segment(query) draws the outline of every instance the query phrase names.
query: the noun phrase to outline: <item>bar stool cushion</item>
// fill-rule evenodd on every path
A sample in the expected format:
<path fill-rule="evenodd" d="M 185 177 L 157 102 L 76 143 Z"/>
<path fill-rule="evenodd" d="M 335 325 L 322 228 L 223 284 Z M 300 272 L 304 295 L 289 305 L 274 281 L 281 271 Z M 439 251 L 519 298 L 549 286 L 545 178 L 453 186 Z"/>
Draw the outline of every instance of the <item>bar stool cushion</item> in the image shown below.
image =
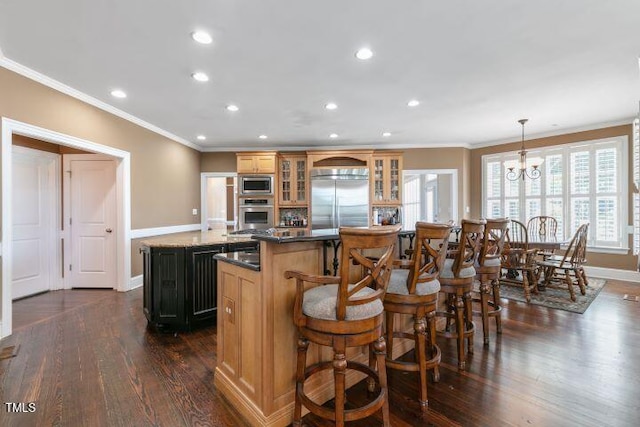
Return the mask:
<path fill-rule="evenodd" d="M 409 273 L 409 269 L 394 269 L 392 272 L 387 290 L 388 293 L 403 295 L 409 295 L 407 284 L 407 281 Z M 428 295 L 436 293 L 440 291 L 440 284 L 438 280 L 434 280 L 429 282 L 417 283 L 416 286 L 416 295 Z"/>
<path fill-rule="evenodd" d="M 304 314 L 312 318 L 328 320 L 337 320 L 336 315 L 336 307 L 337 301 L 338 285 L 324 285 L 315 287 L 304 292 L 302 310 Z M 369 303 L 351 306 L 347 306 L 346 311 L 346 320 L 359 320 L 374 317 L 382 313 L 384 309 L 382 301 L 378 299 Z M 373 289 L 365 287 L 354 294 L 354 297 L 365 296 L 375 292 Z M 350 291 L 354 285 L 349 285 Z"/>
<path fill-rule="evenodd" d="M 485 259 L 483 266 L 488 267 L 496 267 L 501 265 L 501 258 L 497 257 L 499 258 Z"/>
<path fill-rule="evenodd" d="M 440 278 L 444 278 L 451 279 L 455 278 L 453 273 L 453 269 L 454 259 L 446 258 L 444 264 L 443 268 L 440 274 Z M 470 278 L 475 276 L 476 274 L 475 268 L 473 266 L 469 266 L 460 270 L 459 278 Z"/>

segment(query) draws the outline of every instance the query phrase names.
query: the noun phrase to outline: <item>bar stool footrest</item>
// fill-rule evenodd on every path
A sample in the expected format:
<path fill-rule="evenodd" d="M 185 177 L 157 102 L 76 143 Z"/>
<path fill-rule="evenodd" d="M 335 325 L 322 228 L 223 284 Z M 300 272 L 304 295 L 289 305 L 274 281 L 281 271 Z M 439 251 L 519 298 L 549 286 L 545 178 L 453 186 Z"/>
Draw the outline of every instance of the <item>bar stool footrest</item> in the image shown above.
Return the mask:
<path fill-rule="evenodd" d="M 345 409 L 344 414 L 345 421 L 353 421 L 365 418 L 382 407 L 387 397 L 385 390 L 381 388 L 377 396 L 373 400 L 366 404 L 357 408 Z M 335 413 L 333 408 L 328 408 L 318 404 L 311 400 L 304 392 L 303 387 L 304 384 L 297 384 L 296 392 L 302 404 L 312 413 L 325 419 L 335 421 Z M 359 371 L 374 379 L 379 386 L 379 376 L 377 372 L 366 365 L 355 361 L 347 361 L 347 370 L 351 369 Z M 306 368 L 304 382 L 311 376 L 324 370 L 333 369 L 333 361 L 326 361 L 317 363 Z"/>

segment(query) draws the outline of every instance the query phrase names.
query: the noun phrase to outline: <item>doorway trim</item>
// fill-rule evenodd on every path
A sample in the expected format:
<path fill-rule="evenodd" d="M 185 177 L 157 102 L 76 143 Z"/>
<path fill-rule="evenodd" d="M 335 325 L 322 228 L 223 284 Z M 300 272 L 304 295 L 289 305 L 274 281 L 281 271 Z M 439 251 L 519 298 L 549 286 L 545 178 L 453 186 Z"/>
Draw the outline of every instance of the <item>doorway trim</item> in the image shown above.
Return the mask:
<path fill-rule="evenodd" d="M 452 174 L 452 180 L 450 197 L 453 202 L 452 211 L 452 216 L 456 222 L 459 222 L 461 218 L 458 216 L 460 211 L 459 207 L 460 203 L 460 197 L 458 189 L 458 169 L 423 169 L 419 170 L 403 170 L 403 179 L 405 175 L 411 175 L 438 174 Z"/>
<path fill-rule="evenodd" d="M 236 178 L 238 174 L 235 172 L 202 172 L 201 175 L 201 203 L 200 207 L 201 219 L 201 231 L 207 231 L 208 227 L 207 218 L 208 214 L 207 205 L 207 179 L 212 177 L 229 178 Z M 234 197 L 234 212 L 237 212 L 237 197 Z M 237 215 L 236 220 L 237 222 Z"/>
<path fill-rule="evenodd" d="M 131 223 L 130 164 L 130 152 L 121 150 L 11 119 L 2 116 L 1 124 L 2 128 L 2 142 L 0 153 L 2 160 L 2 245 L 2 309 L 0 321 L 0 339 L 12 333 L 11 281 L 12 275 L 12 226 L 13 222 L 11 205 L 12 195 L 12 134 L 18 134 L 56 144 L 110 156 L 116 160 L 117 164 L 116 169 L 117 219 L 118 225 L 117 236 L 117 264 L 116 289 L 120 292 L 130 290 L 131 262 L 131 245 L 130 241 Z"/>

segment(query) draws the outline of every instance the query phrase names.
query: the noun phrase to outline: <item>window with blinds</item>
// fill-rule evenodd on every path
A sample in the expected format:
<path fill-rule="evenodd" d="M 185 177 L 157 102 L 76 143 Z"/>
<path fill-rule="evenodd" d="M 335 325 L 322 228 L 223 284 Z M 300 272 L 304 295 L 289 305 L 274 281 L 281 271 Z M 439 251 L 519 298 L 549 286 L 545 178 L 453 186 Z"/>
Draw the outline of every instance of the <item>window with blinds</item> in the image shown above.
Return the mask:
<path fill-rule="evenodd" d="M 589 245 L 593 248 L 628 249 L 628 238 L 626 233 L 628 197 L 628 175 L 626 158 L 628 151 L 627 137 L 621 137 L 548 147 L 528 151 L 527 155 L 544 159 L 541 167 L 541 177 L 536 180 L 529 179 L 510 181 L 506 179 L 506 167 L 519 155 L 514 152 L 483 156 L 483 216 L 490 218 L 506 216 L 526 223 L 532 216 L 547 215 L 555 217 L 558 222 L 558 232 L 561 238 L 570 238 L 581 224 L 590 222 Z"/>

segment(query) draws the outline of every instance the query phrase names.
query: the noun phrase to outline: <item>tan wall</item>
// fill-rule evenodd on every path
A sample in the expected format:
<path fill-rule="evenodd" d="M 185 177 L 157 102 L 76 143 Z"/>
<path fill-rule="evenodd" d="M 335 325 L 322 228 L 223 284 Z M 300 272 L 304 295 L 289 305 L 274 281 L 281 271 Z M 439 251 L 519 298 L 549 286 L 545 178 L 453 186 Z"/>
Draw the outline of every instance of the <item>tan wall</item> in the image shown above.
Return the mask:
<path fill-rule="evenodd" d="M 439 169 L 456 169 L 458 172 L 458 216 L 461 218 L 470 218 L 465 209 L 470 204 L 469 197 L 470 190 L 469 189 L 468 167 L 470 156 L 470 150 L 463 148 L 420 148 L 418 149 L 408 149 L 404 150 L 403 159 L 403 169 L 408 170 Z"/>
<path fill-rule="evenodd" d="M 621 136 L 628 136 L 629 150 L 627 157 L 629 171 L 632 171 L 632 124 L 605 128 L 589 131 L 579 132 L 537 139 L 526 140 L 526 148 L 529 150 L 534 148 L 550 146 Z M 471 207 L 471 217 L 480 217 L 482 203 L 481 199 L 482 179 L 482 156 L 495 153 L 520 151 L 520 141 L 506 144 L 470 150 L 471 161 L 469 169 L 470 175 Z M 592 253 L 587 256 L 589 265 L 601 267 L 628 270 L 636 270 L 637 258 L 632 255 L 616 255 L 597 253 Z M 628 217 L 630 222 L 633 214 L 632 194 L 630 190 L 628 204 L 629 208 Z M 629 188 L 632 188 L 632 174 L 629 172 Z M 632 248 L 632 236 L 628 236 L 628 245 Z"/>
<path fill-rule="evenodd" d="M 237 168 L 236 159 L 236 153 L 232 152 L 205 152 L 201 154 L 200 167 L 200 172 L 236 172 Z"/>
<path fill-rule="evenodd" d="M 131 229 L 200 223 L 200 216 L 192 216 L 192 209 L 200 206 L 200 153 L 195 150 L 68 96 L 0 67 L 0 116 L 80 138 L 99 144 L 131 152 Z M 141 256 L 132 244 L 132 275 L 141 274 Z"/>

